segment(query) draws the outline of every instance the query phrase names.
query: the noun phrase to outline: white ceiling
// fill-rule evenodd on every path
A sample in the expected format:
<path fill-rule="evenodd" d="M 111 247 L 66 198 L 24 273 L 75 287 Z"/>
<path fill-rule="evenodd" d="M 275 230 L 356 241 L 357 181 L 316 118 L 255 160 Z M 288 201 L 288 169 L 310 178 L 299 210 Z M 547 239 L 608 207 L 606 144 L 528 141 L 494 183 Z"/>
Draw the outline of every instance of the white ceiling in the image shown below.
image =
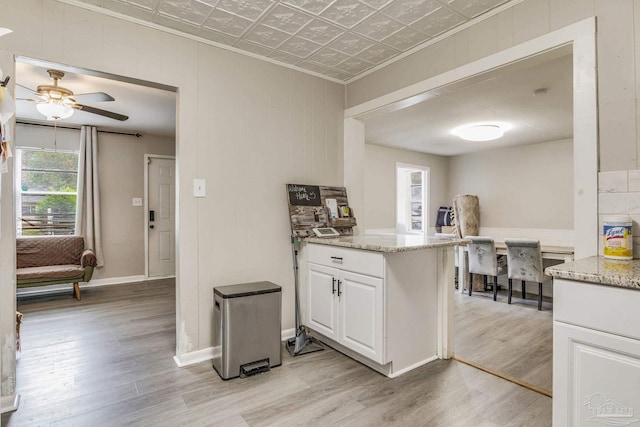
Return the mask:
<path fill-rule="evenodd" d="M 425 95 L 426 101 L 400 110 L 366 119 L 365 136 L 367 143 L 400 148 L 421 152 L 449 156 L 504 147 L 566 139 L 573 137 L 573 78 L 571 49 L 567 48 L 543 54 L 431 91 Z M 494 141 L 478 142 L 464 141 L 450 131 L 467 123 L 497 122 L 506 124 L 509 128 L 503 137 Z M 547 89 L 545 94 L 533 94 L 538 89 Z"/>
<path fill-rule="evenodd" d="M 505 0 L 80 0 L 86 3 L 126 16 L 142 20 L 265 57 L 278 62 L 298 67 L 342 81 L 347 81 L 363 73 L 476 18 L 509 1 Z"/>
<path fill-rule="evenodd" d="M 89 106 L 129 116 L 129 119 L 123 122 L 76 109 L 70 118 L 58 121 L 59 125 L 90 125 L 97 126 L 101 129 L 136 133 L 175 136 L 176 122 L 176 96 L 175 92 L 69 71 L 67 67 L 52 65 L 43 67 L 17 61 L 16 66 L 16 83 L 34 90 L 40 85 L 49 85 L 53 84 L 46 70 L 52 68 L 65 71 L 65 76 L 58 84 L 77 94 L 97 92 L 104 92 L 114 97 L 115 101 L 107 102 L 83 103 Z M 34 102 L 19 100 L 20 98 L 33 99 L 33 94 L 17 85 L 15 89 L 16 107 L 16 117 L 21 121 L 40 122 L 46 120 L 37 110 Z"/>

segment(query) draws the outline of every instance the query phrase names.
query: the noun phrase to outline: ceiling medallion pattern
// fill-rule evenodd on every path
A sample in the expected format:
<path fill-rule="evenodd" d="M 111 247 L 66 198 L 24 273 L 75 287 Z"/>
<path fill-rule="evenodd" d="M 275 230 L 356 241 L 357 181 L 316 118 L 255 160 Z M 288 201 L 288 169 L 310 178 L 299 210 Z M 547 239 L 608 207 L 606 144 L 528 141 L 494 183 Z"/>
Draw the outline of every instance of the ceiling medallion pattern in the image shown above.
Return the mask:
<path fill-rule="evenodd" d="M 90 4 L 217 42 L 344 81 L 348 80 L 497 7 L 510 0 L 81 0 Z"/>

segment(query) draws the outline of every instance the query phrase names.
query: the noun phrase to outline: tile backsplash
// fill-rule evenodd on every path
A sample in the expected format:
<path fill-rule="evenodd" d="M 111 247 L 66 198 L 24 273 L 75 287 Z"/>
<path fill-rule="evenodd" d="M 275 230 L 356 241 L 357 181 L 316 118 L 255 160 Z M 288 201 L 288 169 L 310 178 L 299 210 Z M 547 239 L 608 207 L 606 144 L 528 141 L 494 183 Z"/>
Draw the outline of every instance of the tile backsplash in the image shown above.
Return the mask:
<path fill-rule="evenodd" d="M 602 232 L 603 230 L 603 219 L 611 215 L 629 215 L 633 222 L 633 228 L 634 258 L 640 258 L 640 170 L 623 170 L 625 171 L 600 172 L 598 177 L 599 207 L 599 253 L 602 254 L 603 246 Z"/>

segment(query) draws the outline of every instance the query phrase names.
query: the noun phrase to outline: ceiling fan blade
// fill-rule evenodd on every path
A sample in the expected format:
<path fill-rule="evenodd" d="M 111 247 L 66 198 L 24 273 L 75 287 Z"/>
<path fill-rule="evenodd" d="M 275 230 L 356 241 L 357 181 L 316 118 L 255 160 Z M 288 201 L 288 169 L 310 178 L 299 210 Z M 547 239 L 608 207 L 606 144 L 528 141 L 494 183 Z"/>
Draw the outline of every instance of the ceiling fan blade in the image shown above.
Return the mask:
<path fill-rule="evenodd" d="M 103 92 L 93 92 L 95 93 L 90 93 L 78 94 L 74 95 L 75 99 L 80 102 L 86 102 L 84 103 L 95 102 L 103 102 L 114 101 L 115 99 L 111 96 Z"/>
<path fill-rule="evenodd" d="M 41 100 L 37 100 L 28 98 L 16 98 L 16 101 L 24 101 L 33 102 L 37 103 L 42 101 Z"/>
<path fill-rule="evenodd" d="M 80 104 L 74 104 L 73 107 L 79 110 L 99 115 L 117 120 L 122 121 L 126 121 L 129 117 L 125 115 L 96 108 Z"/>
<path fill-rule="evenodd" d="M 18 86 L 27 91 L 31 94 L 35 96 L 40 100 L 42 101 L 47 99 L 46 97 L 41 95 L 36 91 L 20 84 L 16 82 L 16 86 Z"/>
<path fill-rule="evenodd" d="M 30 93 L 37 96 L 40 96 L 37 91 L 34 90 L 18 83 L 16 83 L 16 86 L 18 86 L 24 89 Z"/>

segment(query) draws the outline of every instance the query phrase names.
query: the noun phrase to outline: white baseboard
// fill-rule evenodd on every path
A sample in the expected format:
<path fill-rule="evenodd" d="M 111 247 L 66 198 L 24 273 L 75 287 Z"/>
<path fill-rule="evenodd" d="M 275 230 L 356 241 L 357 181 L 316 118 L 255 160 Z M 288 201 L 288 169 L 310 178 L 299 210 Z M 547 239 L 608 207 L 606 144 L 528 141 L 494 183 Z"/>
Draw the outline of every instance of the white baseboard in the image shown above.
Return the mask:
<path fill-rule="evenodd" d="M 217 349 L 214 347 L 207 347 L 207 348 L 174 356 L 174 361 L 178 367 L 183 367 L 199 363 L 213 359 L 216 354 Z M 281 330 L 281 342 L 295 336 L 295 328 Z"/>
<path fill-rule="evenodd" d="M 150 280 L 156 280 L 156 277 L 147 279 L 144 275 L 135 275 L 133 276 L 126 276 L 91 280 L 90 282 L 81 282 L 80 288 L 83 289 L 114 285 L 118 285 L 128 283 L 144 282 Z M 38 286 L 23 288 L 18 288 L 16 293 L 18 297 L 32 295 L 42 295 L 72 291 L 73 287 L 72 283 L 68 284 L 60 284 L 45 286 Z"/>
<path fill-rule="evenodd" d="M 143 275 L 134 275 L 130 276 L 125 276 L 108 278 L 98 279 L 91 280 L 91 282 L 83 283 L 81 287 L 86 288 L 97 287 L 111 285 L 117 285 L 126 283 L 130 283 L 141 282 L 153 279 L 148 279 Z"/>
<path fill-rule="evenodd" d="M 424 365 L 438 359 L 437 355 L 432 357 L 427 359 L 426 359 L 407 367 L 389 374 L 388 377 L 391 378 L 395 378 L 409 371 Z"/>
<path fill-rule="evenodd" d="M 290 329 L 284 330 L 281 331 L 281 341 L 284 341 L 290 338 L 291 338 L 295 337 L 296 331 L 295 327 Z"/>
<path fill-rule="evenodd" d="M 18 394 L 2 397 L 0 400 L 0 413 L 10 412 L 18 410 L 20 399 L 20 395 Z"/>
<path fill-rule="evenodd" d="M 183 367 L 199 363 L 205 361 L 213 359 L 215 353 L 214 347 L 209 347 L 204 349 L 199 350 L 174 356 L 174 361 L 178 367 Z"/>

